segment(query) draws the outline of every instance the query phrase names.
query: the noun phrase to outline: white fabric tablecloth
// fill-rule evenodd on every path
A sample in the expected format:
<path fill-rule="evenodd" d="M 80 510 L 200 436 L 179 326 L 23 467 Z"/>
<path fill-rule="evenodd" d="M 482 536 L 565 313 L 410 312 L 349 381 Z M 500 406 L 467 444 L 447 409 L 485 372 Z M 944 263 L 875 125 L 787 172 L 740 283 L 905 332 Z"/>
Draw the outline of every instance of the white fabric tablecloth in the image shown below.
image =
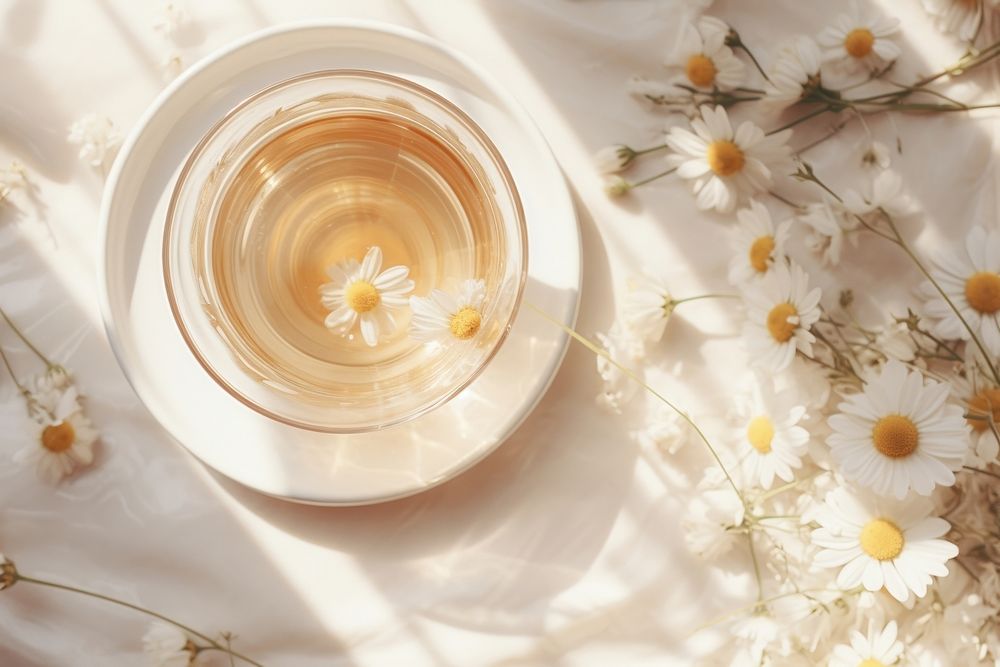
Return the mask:
<path fill-rule="evenodd" d="M 631 74 L 657 76 L 684 6 L 664 0 L 371 1 L 331 0 L 226 0 L 186 3 L 189 23 L 172 44 L 153 28 L 162 3 L 121 0 L 4 0 L 0 13 L 0 166 L 15 157 L 25 164 L 34 188 L 0 209 L 0 303 L 43 348 L 72 369 L 103 438 L 95 466 L 56 488 L 39 481 L 31 470 L 10 462 L 30 437 L 23 403 L 6 377 L 0 383 L 0 547 L 25 572 L 94 589 L 160 610 L 204 632 L 232 631 L 238 649 L 268 665 L 686 665 L 727 639 L 723 630 L 687 637 L 699 623 L 750 599 L 749 565 L 736 557 L 725 575 L 707 568 L 686 550 L 679 519 L 709 459 L 694 444 L 669 458 L 628 435 L 644 423 L 642 398 L 621 417 L 594 407 L 600 384 L 591 354 L 574 345 L 546 398 L 521 429 L 493 455 L 462 477 L 422 495 L 384 505 L 346 509 L 309 508 L 261 497 L 209 472 L 164 434 L 132 393 L 109 350 L 96 302 L 97 215 L 103 177 L 78 159 L 65 138 L 71 122 L 90 111 L 109 116 L 126 132 L 164 85 L 162 62 L 176 50 L 187 64 L 240 36 L 281 22 L 324 16 L 364 17 L 409 26 L 442 40 L 485 64 L 526 106 L 550 142 L 576 197 L 585 244 L 585 278 L 579 329 L 587 335 L 609 328 L 624 281 L 641 266 L 662 272 L 678 296 L 727 290 L 728 218 L 697 212 L 687 183 L 667 178 L 623 200 L 606 199 L 589 155 L 600 146 L 621 140 L 640 147 L 658 139 L 666 120 L 628 98 L 624 83 Z M 996 221 L 993 124 L 954 117 L 869 119 L 875 137 L 892 145 L 897 126 L 905 147 L 896 165 L 924 213 L 907 231 L 928 251 L 975 223 Z M 0 594 L 0 666 L 138 666 L 146 619 L 105 604 L 22 584 Z M 738 337 L 742 317 L 730 301 L 710 301 L 684 307 L 650 357 L 650 378 L 722 438 L 728 397 L 739 388 L 746 361 Z M 794 0 L 719 0 L 710 11 L 735 25 L 766 61 L 780 36 L 818 31 L 840 3 Z M 901 81 L 953 61 L 962 47 L 935 29 L 915 0 L 878 3 L 903 19 Z M 855 279 L 858 290 L 901 301 L 917 277 L 887 245 L 870 240 L 858 252 L 882 280 Z M 838 164 L 856 164 L 864 134 L 856 122 L 830 146 L 816 152 L 813 160 L 840 183 Z M 0 339 L 18 369 L 34 369 L 32 356 L 1 326 Z M 982 76 L 952 87 L 973 100 L 993 84 Z"/>

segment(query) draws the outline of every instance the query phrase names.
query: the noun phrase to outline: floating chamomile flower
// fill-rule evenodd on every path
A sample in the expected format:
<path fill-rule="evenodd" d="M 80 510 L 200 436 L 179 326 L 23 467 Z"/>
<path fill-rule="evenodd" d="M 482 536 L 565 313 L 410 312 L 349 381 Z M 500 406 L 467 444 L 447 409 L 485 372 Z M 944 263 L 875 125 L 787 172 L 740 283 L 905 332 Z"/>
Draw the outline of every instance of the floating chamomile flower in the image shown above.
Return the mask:
<path fill-rule="evenodd" d="M 890 622 L 883 628 L 879 630 L 873 621 L 869 621 L 868 628 L 866 634 L 856 631 L 851 632 L 850 644 L 840 644 L 835 646 L 832 651 L 829 667 L 886 667 L 896 663 L 903 651 L 903 643 L 897 640 L 897 626 L 895 621 Z"/>
<path fill-rule="evenodd" d="M 414 282 L 408 278 L 410 270 L 404 266 L 394 266 L 382 271 L 383 251 L 377 246 L 371 246 L 360 263 L 352 258 L 341 262 L 329 268 L 326 273 L 332 280 L 320 287 L 322 305 L 332 312 L 325 319 L 325 326 L 335 333 L 347 337 L 359 324 L 362 337 L 367 346 L 375 347 L 380 339 L 390 335 L 397 329 L 393 312 L 407 306 L 407 297 L 414 287 Z"/>
<path fill-rule="evenodd" d="M 917 497 L 894 502 L 867 494 L 854 495 L 841 487 L 828 493 L 822 506 L 817 509 L 815 519 L 821 527 L 811 532 L 811 542 L 820 548 L 813 560 L 818 567 L 841 568 L 836 583 L 841 589 L 851 589 L 861 585 L 871 592 L 884 588 L 900 602 L 908 601 L 911 591 L 918 597 L 924 597 L 933 576 L 943 577 L 948 574 L 946 562 L 958 555 L 959 549 L 953 544 L 940 538 L 950 530 L 950 524 L 942 518 L 930 516 L 933 505 L 929 499 Z"/>
<path fill-rule="evenodd" d="M 900 55 L 900 48 L 887 37 L 899 31 L 899 19 L 883 17 L 873 9 L 862 9 L 856 0 L 850 4 L 848 11 L 836 17 L 832 25 L 825 28 L 818 36 L 818 42 L 824 49 L 823 58 L 828 61 L 841 61 L 853 66 L 864 65 L 870 66 L 894 60 Z"/>
<path fill-rule="evenodd" d="M 768 136 L 752 122 L 744 121 L 734 132 L 727 113 L 721 105 L 714 108 L 706 106 L 701 109 L 701 117 L 691 121 L 691 130 L 674 127 L 669 130 L 666 141 L 674 153 L 668 156 L 668 163 L 676 166 L 679 177 L 692 180 L 698 208 L 729 212 L 733 211 L 739 203 L 760 192 L 765 191 L 772 185 L 774 171 L 782 171 L 790 167 L 790 150 L 787 143 L 792 131 L 787 130 Z"/>
<path fill-rule="evenodd" d="M 766 489 L 771 487 L 776 476 L 789 483 L 794 480 L 794 470 L 801 467 L 801 458 L 809 438 L 808 432 L 799 425 L 807 416 L 805 406 L 797 405 L 791 394 L 774 392 L 768 385 L 768 381 L 760 383 L 746 400 L 736 402 L 736 439 L 739 443 L 746 479 Z"/>
<path fill-rule="evenodd" d="M 748 285 L 743 292 L 748 318 L 744 333 L 749 353 L 755 364 L 771 372 L 780 372 L 790 365 L 798 350 L 810 356 L 815 338 L 810 329 L 820 316 L 819 303 L 822 291 L 818 288 L 809 288 L 808 277 L 804 270 L 796 264 L 777 263 L 763 278 Z"/>
<path fill-rule="evenodd" d="M 863 392 L 849 396 L 838 406 L 841 413 L 831 416 L 828 422 L 834 432 L 827 438 L 831 453 L 845 477 L 882 495 L 893 495 L 901 500 L 911 488 L 921 495 L 929 495 L 936 485 L 951 486 L 955 480 L 953 472 L 961 468 L 969 443 L 968 431 L 961 406 L 946 404 L 950 390 L 947 384 L 925 380 L 919 371 L 909 371 L 900 361 L 888 360 L 880 375 L 866 383 Z"/>
<path fill-rule="evenodd" d="M 483 322 L 483 304 L 485 300 L 485 282 L 481 280 L 463 280 L 455 294 L 435 288 L 428 297 L 410 296 L 410 306 L 413 313 L 409 334 L 413 338 L 421 341 L 442 344 L 471 341 L 480 332 Z"/>
<path fill-rule="evenodd" d="M 969 326 L 991 354 L 1000 354 L 1000 231 L 974 227 L 967 235 L 964 246 L 941 255 L 935 262 L 930 274 L 959 312 L 959 316 L 930 282 L 925 282 L 920 289 L 925 298 L 924 310 L 931 332 L 942 338 L 970 340 L 970 335 L 962 320 Z"/>
<path fill-rule="evenodd" d="M 734 255 L 730 262 L 728 276 L 731 283 L 738 286 L 768 273 L 776 262 L 784 262 L 785 254 L 784 249 L 789 237 L 792 223 L 791 219 L 784 221 L 775 226 L 766 206 L 755 200 L 750 200 L 749 207 L 737 211 L 738 224 L 734 232 L 733 241 Z"/>
<path fill-rule="evenodd" d="M 716 19 L 704 16 L 695 24 L 686 24 L 682 30 L 679 43 L 667 59 L 666 64 L 683 70 L 682 84 L 703 89 L 731 89 L 741 85 L 745 77 L 745 66 L 724 43 L 729 28 Z"/>

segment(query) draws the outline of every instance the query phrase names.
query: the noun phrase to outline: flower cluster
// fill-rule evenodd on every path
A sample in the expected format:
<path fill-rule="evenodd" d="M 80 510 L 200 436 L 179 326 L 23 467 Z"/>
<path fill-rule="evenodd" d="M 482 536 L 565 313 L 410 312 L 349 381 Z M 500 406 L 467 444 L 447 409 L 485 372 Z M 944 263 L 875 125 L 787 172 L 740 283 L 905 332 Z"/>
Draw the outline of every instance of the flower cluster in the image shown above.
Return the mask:
<path fill-rule="evenodd" d="M 868 131 L 855 185 L 834 190 L 803 157 L 815 143 L 793 149 L 792 128 L 825 114 L 841 114 L 838 125 L 819 141 L 831 139 L 845 125 L 873 112 L 961 111 L 972 107 L 934 91 L 933 82 L 974 69 L 1000 57 L 1000 43 L 979 46 L 944 71 L 904 86 L 884 79 L 901 50 L 894 40 L 900 22 L 853 2 L 846 11 L 813 37 L 799 36 L 779 45 L 766 71 L 736 31 L 715 17 L 701 16 L 683 30 L 678 47 L 666 62 L 677 74 L 669 83 L 632 82 L 633 93 L 686 119 L 668 130 L 661 145 L 637 150 L 621 143 L 600 156 L 611 194 L 622 195 L 669 173 L 690 183 L 698 208 L 734 216 L 728 277 L 735 293 L 676 298 L 662 280 L 645 277 L 630 282 L 614 325 L 597 339 L 605 348 L 597 363 L 604 385 L 598 401 L 620 411 L 634 393 L 628 386 L 649 349 L 660 340 L 677 306 L 700 298 L 737 297 L 744 306 L 743 344 L 754 372 L 746 391 L 728 398 L 730 427 L 724 439 L 710 439 L 683 413 L 668 419 L 675 406 L 647 386 L 665 404 L 634 437 L 668 456 L 693 437 L 677 423 L 687 419 L 717 465 L 707 471 L 682 521 L 690 550 L 708 561 L 742 549 L 756 585 L 756 603 L 726 618 L 737 640 L 716 656 L 719 664 L 942 665 L 1000 665 L 1000 399 L 1000 228 L 977 226 L 951 248 L 925 259 L 897 223 L 918 213 L 892 163 L 891 152 Z M 856 309 L 852 292 L 828 287 L 838 271 L 863 271 L 861 243 L 887 244 L 926 278 L 909 308 L 869 324 Z M 965 40 L 980 40 L 979 26 L 998 3 L 923 0 L 940 25 Z M 630 181 L 621 175 L 662 150 L 668 169 L 649 178 Z M 752 102 L 755 121 L 735 119 Z M 824 265 L 823 281 L 805 267 Z"/>

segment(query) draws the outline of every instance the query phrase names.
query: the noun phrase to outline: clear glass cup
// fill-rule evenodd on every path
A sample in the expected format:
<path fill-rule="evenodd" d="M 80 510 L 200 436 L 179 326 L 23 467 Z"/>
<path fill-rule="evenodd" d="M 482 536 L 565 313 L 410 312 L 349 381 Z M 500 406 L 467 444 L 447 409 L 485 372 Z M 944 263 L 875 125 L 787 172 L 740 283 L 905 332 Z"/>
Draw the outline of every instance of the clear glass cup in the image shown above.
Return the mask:
<path fill-rule="evenodd" d="M 274 85 L 248 98 L 217 123 L 194 149 L 179 175 L 168 209 L 163 245 L 165 286 L 178 329 L 201 365 L 232 396 L 271 419 L 314 431 L 348 433 L 380 429 L 412 419 L 448 401 L 469 385 L 495 356 L 514 321 L 526 279 L 527 251 L 524 215 L 512 177 L 493 143 L 462 110 L 436 93 L 398 77 L 362 70 L 328 70 L 303 75 Z M 372 349 L 355 336 L 339 336 L 324 327 L 318 287 L 326 279 L 324 268 L 346 258 L 360 259 L 368 245 L 380 245 L 385 256 L 383 267 L 414 262 L 415 295 L 423 296 L 438 288 L 454 292 L 462 279 L 481 279 L 487 288 L 478 335 L 443 346 L 423 344 L 406 335 L 407 312 L 398 312 L 399 333 Z M 366 139 L 365 128 L 372 124 L 398 130 L 398 145 Z"/>

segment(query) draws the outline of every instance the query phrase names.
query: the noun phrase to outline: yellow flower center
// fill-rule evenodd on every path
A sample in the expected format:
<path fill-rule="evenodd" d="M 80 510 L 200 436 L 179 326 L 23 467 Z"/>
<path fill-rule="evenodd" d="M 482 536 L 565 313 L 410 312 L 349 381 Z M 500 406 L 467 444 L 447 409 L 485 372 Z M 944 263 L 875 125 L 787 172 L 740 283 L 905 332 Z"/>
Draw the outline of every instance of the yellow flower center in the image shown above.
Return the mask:
<path fill-rule="evenodd" d="M 727 140 L 718 140 L 709 144 L 707 152 L 707 161 L 712 171 L 719 176 L 730 176 L 742 170 L 745 163 L 745 155 L 741 148 L 731 141 Z"/>
<path fill-rule="evenodd" d="M 861 661 L 858 665 L 858 667 L 886 667 L 882 662 L 876 659 L 872 658 L 868 658 Z"/>
<path fill-rule="evenodd" d="M 863 527 L 860 536 L 860 541 L 863 551 L 874 559 L 881 561 L 891 560 L 895 558 L 902 552 L 904 543 L 904 535 L 898 526 L 888 519 L 878 518 L 870 521 Z"/>
<path fill-rule="evenodd" d="M 846 36 L 844 40 L 844 48 L 851 57 L 860 58 L 867 56 L 872 51 L 875 39 L 873 34 L 868 28 L 857 28 L 850 31 Z"/>
<path fill-rule="evenodd" d="M 882 454 L 890 458 L 903 458 L 909 456 L 916 450 L 919 440 L 919 433 L 917 427 L 910 418 L 897 414 L 890 414 L 879 419 L 875 424 L 872 431 L 872 438 L 875 449 Z"/>
<path fill-rule="evenodd" d="M 968 423 L 975 432 L 980 433 L 984 432 L 989 428 L 991 419 L 994 423 L 1000 424 L 1000 389 L 992 388 L 983 390 L 968 401 L 970 419 L 966 419 Z"/>
<path fill-rule="evenodd" d="M 41 443 L 43 447 L 54 453 L 60 453 L 69 449 L 74 443 L 76 434 L 74 429 L 70 423 L 64 421 L 57 424 L 46 426 L 41 435 Z"/>
<path fill-rule="evenodd" d="M 775 239 L 771 236 L 761 236 L 752 243 L 749 253 L 749 258 L 752 268 L 759 273 L 765 273 L 768 269 L 768 262 L 775 247 Z"/>
<path fill-rule="evenodd" d="M 379 305 L 381 299 L 378 291 L 372 284 L 366 281 L 356 281 L 349 286 L 345 292 L 345 301 L 350 308 L 359 313 L 363 313 L 371 311 Z"/>
<path fill-rule="evenodd" d="M 773 307 L 767 315 L 766 326 L 772 337 L 779 343 L 784 343 L 791 339 L 798 324 L 788 320 L 798 315 L 797 309 L 791 303 L 782 303 Z"/>
<path fill-rule="evenodd" d="M 774 435 L 774 427 L 772 421 L 766 416 L 761 415 L 756 417 L 751 420 L 747 428 L 746 435 L 748 441 L 755 450 L 762 454 L 767 454 L 771 452 L 772 448 L 772 442 Z"/>
<path fill-rule="evenodd" d="M 1000 275 L 985 270 L 972 275 L 965 283 L 965 295 L 969 305 L 980 313 L 993 314 L 1000 310 Z"/>
<path fill-rule="evenodd" d="M 687 77 L 692 84 L 699 87 L 706 87 L 711 85 L 714 81 L 717 73 L 717 69 L 713 61 L 708 57 L 703 54 L 697 54 L 689 57 L 685 66 L 685 72 Z"/>
<path fill-rule="evenodd" d="M 476 309 L 471 307 L 464 307 L 452 316 L 449 327 L 452 335 L 461 340 L 466 340 L 471 338 L 479 331 L 482 321 L 480 312 Z"/>

